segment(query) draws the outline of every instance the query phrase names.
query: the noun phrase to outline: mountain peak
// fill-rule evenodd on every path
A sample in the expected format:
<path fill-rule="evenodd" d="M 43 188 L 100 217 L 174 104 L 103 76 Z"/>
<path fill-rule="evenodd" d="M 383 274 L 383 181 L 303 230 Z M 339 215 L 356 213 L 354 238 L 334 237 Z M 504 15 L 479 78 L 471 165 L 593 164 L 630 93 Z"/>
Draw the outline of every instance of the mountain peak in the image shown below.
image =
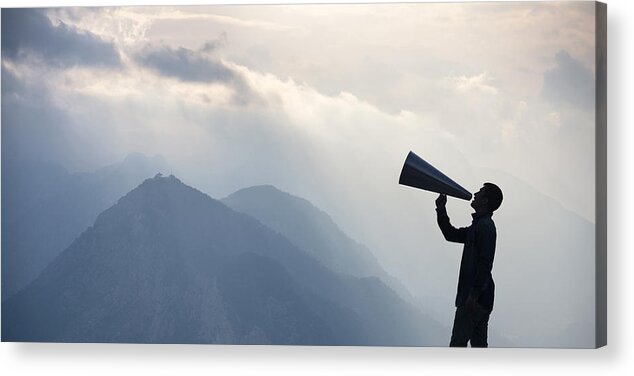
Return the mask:
<path fill-rule="evenodd" d="M 184 183 L 178 178 L 172 174 L 165 176 L 161 173 L 157 173 L 154 177 L 146 179 L 137 187 L 120 199 L 120 202 L 130 200 L 140 200 L 144 202 L 156 202 L 164 205 L 168 204 L 173 205 L 185 201 L 189 202 L 198 201 L 201 203 L 207 201 L 218 203 L 219 202 L 206 194 Z"/>
<path fill-rule="evenodd" d="M 280 189 L 272 185 L 268 184 L 264 184 L 262 185 L 257 185 L 243 188 L 231 194 L 230 196 L 248 194 L 264 194 L 286 196 L 292 196 L 291 194 Z"/>
<path fill-rule="evenodd" d="M 198 195 L 203 199 L 211 199 L 210 197 L 194 188 L 185 184 L 182 181 L 172 174 L 165 176 L 161 173 L 157 173 L 154 177 L 145 180 L 136 188 L 131 191 L 125 196 L 122 199 L 128 196 L 136 196 L 138 192 L 143 192 L 143 195 L 147 195 L 148 192 L 161 192 L 161 194 L 171 196 L 174 198 L 181 194 L 191 194 L 193 193 Z"/>
<path fill-rule="evenodd" d="M 248 215 L 256 219 L 268 227 L 281 234 L 310 255 L 331 269 L 346 274 L 360 277 L 373 276 L 383 276 L 387 281 L 391 279 L 380 266 L 372 253 L 364 246 L 358 243 L 346 235 L 338 226 L 327 213 L 321 210 L 306 199 L 282 191 L 271 185 L 260 185 L 242 189 L 225 198 L 221 201 L 234 210 Z"/>
<path fill-rule="evenodd" d="M 158 182 L 171 183 L 180 183 L 184 185 L 181 180 L 177 178 L 172 174 L 168 176 L 164 176 L 163 174 L 159 172 L 152 178 L 146 179 L 146 181 L 149 180 L 153 180 Z"/>
<path fill-rule="evenodd" d="M 222 199 L 223 202 L 228 203 L 243 202 L 245 201 L 253 203 L 257 203 L 264 206 L 270 210 L 272 210 L 279 206 L 288 207 L 289 205 L 297 210 L 315 210 L 320 211 L 309 201 L 305 199 L 284 191 L 272 185 L 257 185 L 255 186 L 247 187 L 239 190 Z"/>
<path fill-rule="evenodd" d="M 185 184 L 178 178 L 172 174 L 166 176 L 159 172 L 159 173 L 155 174 L 152 178 L 148 178 L 143 181 L 136 189 L 147 187 L 174 186 L 179 186 L 199 192 L 199 191 Z"/>
<path fill-rule="evenodd" d="M 143 218 L 154 218 L 149 221 L 155 223 L 159 221 L 166 223 L 170 221 L 184 221 L 203 215 L 204 212 L 221 214 L 231 210 L 226 206 L 202 192 L 184 183 L 174 175 L 165 176 L 159 173 L 145 180 L 135 188 L 119 199 L 115 205 L 101 213 L 97 219 L 96 225 L 103 223 L 114 223 L 128 220 L 133 222 Z"/>

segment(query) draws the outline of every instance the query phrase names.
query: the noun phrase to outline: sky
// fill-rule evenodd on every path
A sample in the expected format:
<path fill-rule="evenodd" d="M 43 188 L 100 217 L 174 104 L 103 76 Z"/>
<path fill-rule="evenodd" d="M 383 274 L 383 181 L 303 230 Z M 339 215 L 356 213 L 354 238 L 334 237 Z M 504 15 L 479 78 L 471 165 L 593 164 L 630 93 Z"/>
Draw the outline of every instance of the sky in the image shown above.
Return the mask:
<path fill-rule="evenodd" d="M 484 181 L 504 177 L 505 202 L 498 216 L 500 233 L 522 242 L 522 230 L 541 219 L 534 211 L 550 209 L 524 198 L 533 193 L 592 224 L 594 220 L 594 78 L 594 7 L 592 2 L 492 2 L 470 3 L 153 7 L 31 9 L 27 11 L 2 10 L 2 165 L 33 159 L 59 164 L 71 171 L 90 171 L 122 160 L 131 152 L 163 155 L 180 179 L 217 199 L 252 185 L 269 184 L 307 199 L 330 215 L 347 234 L 369 246 L 383 264 L 411 287 L 426 282 L 455 289 L 454 276 L 437 276 L 432 269 L 425 275 L 412 266 L 432 260 L 420 248 L 424 240 L 439 246 L 443 239 L 428 240 L 433 226 L 433 195 L 396 184 L 406 154 L 412 150 L 474 193 Z M 449 210 L 463 225 L 470 221 L 468 204 L 450 199 Z M 456 267 L 459 253 L 449 256 L 434 256 L 434 261 Z M 594 241 L 583 236 L 585 261 L 592 260 Z M 515 218 L 523 226 L 505 231 L 504 218 Z M 500 254 L 496 267 L 518 263 Z M 552 278 L 564 278 L 566 270 L 552 270 Z M 513 270 L 501 269 L 512 280 Z M 450 297 L 441 303 L 451 308 Z"/>
<path fill-rule="evenodd" d="M 240 152 L 270 156 L 275 161 L 293 159 L 288 168 L 303 169 L 310 155 L 297 156 L 301 149 L 327 148 L 330 160 L 345 159 L 347 152 L 383 154 L 386 147 L 402 160 L 410 149 L 448 169 L 461 162 L 453 155 L 435 155 L 416 140 L 430 131 L 453 145 L 471 165 L 493 168 L 517 176 L 592 222 L 594 217 L 594 9 L 591 3 L 527 3 L 519 3 L 230 6 L 89 8 L 63 8 L 32 11 L 3 19 L 3 73 L 11 76 L 5 90 L 13 91 L 13 78 L 24 92 L 25 103 L 37 101 L 63 119 L 54 131 L 83 141 L 71 147 L 37 145 L 43 155 L 53 153 L 71 170 L 88 170 L 124 157 L 131 150 L 167 156 L 177 165 L 205 165 Z M 216 188 L 218 194 L 229 194 L 229 186 Z"/>

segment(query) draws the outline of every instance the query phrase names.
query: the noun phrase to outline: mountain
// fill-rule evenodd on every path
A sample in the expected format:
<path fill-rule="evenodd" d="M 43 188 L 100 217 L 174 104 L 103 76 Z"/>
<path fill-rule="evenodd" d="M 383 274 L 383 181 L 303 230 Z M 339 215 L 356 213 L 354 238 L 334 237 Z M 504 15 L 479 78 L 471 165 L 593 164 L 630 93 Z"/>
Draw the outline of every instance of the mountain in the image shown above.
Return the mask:
<path fill-rule="evenodd" d="M 268 227 L 280 233 L 301 249 L 307 252 L 313 257 L 334 271 L 359 277 L 379 277 L 404 297 L 411 298 L 408 292 L 399 281 L 385 272 L 368 248 L 347 236 L 337 225 L 328 214 L 322 211 L 306 200 L 281 191 L 270 185 L 263 185 L 242 189 L 221 200 L 226 205 L 239 212 L 244 213 L 258 220 Z"/>
<path fill-rule="evenodd" d="M 2 341 L 15 341 L 201 343 L 232 343 L 338 345 L 439 345 L 447 335 L 446 330 L 408 304 L 376 277 L 361 278 L 337 273 L 324 266 L 281 235 L 248 216 L 238 212 L 175 179 L 158 175 L 145 181 L 98 216 L 97 220 L 47 267 L 37 279 L 2 304 Z"/>
<path fill-rule="evenodd" d="M 3 301 L 30 282 L 62 251 L 83 231 L 93 223 L 99 213 L 115 203 L 119 198 L 146 179 L 161 171 L 167 172 L 169 168 L 161 156 L 149 157 L 136 153 L 128 156 L 120 163 L 114 164 L 89 173 L 69 173 L 61 167 L 43 162 L 32 162 L 26 165 L 11 165 L 3 168 L 2 191 L 2 295 Z"/>

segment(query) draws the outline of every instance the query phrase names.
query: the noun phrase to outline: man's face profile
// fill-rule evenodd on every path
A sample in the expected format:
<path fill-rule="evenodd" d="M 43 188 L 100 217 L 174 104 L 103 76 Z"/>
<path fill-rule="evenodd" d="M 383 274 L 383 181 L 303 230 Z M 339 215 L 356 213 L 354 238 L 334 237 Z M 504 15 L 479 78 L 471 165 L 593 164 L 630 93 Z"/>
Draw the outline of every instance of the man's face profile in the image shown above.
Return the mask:
<path fill-rule="evenodd" d="M 486 190 L 485 186 L 482 186 L 479 191 L 475 193 L 472 201 L 470 205 L 473 209 L 477 211 L 485 209 L 488 203 L 488 201 L 486 195 Z"/>

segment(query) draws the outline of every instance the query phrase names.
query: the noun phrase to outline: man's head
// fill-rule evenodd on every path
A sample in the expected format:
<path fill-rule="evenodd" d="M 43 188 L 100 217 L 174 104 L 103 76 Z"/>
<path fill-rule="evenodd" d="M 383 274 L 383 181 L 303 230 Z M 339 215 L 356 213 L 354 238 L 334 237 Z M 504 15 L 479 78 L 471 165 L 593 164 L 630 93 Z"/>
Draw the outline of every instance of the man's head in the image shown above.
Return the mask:
<path fill-rule="evenodd" d="M 474 194 L 474 197 L 471 203 L 471 207 L 477 212 L 493 212 L 499 208 L 501 204 L 503 199 L 503 195 L 501 189 L 497 185 L 488 182 L 484 183 L 480 190 Z"/>

